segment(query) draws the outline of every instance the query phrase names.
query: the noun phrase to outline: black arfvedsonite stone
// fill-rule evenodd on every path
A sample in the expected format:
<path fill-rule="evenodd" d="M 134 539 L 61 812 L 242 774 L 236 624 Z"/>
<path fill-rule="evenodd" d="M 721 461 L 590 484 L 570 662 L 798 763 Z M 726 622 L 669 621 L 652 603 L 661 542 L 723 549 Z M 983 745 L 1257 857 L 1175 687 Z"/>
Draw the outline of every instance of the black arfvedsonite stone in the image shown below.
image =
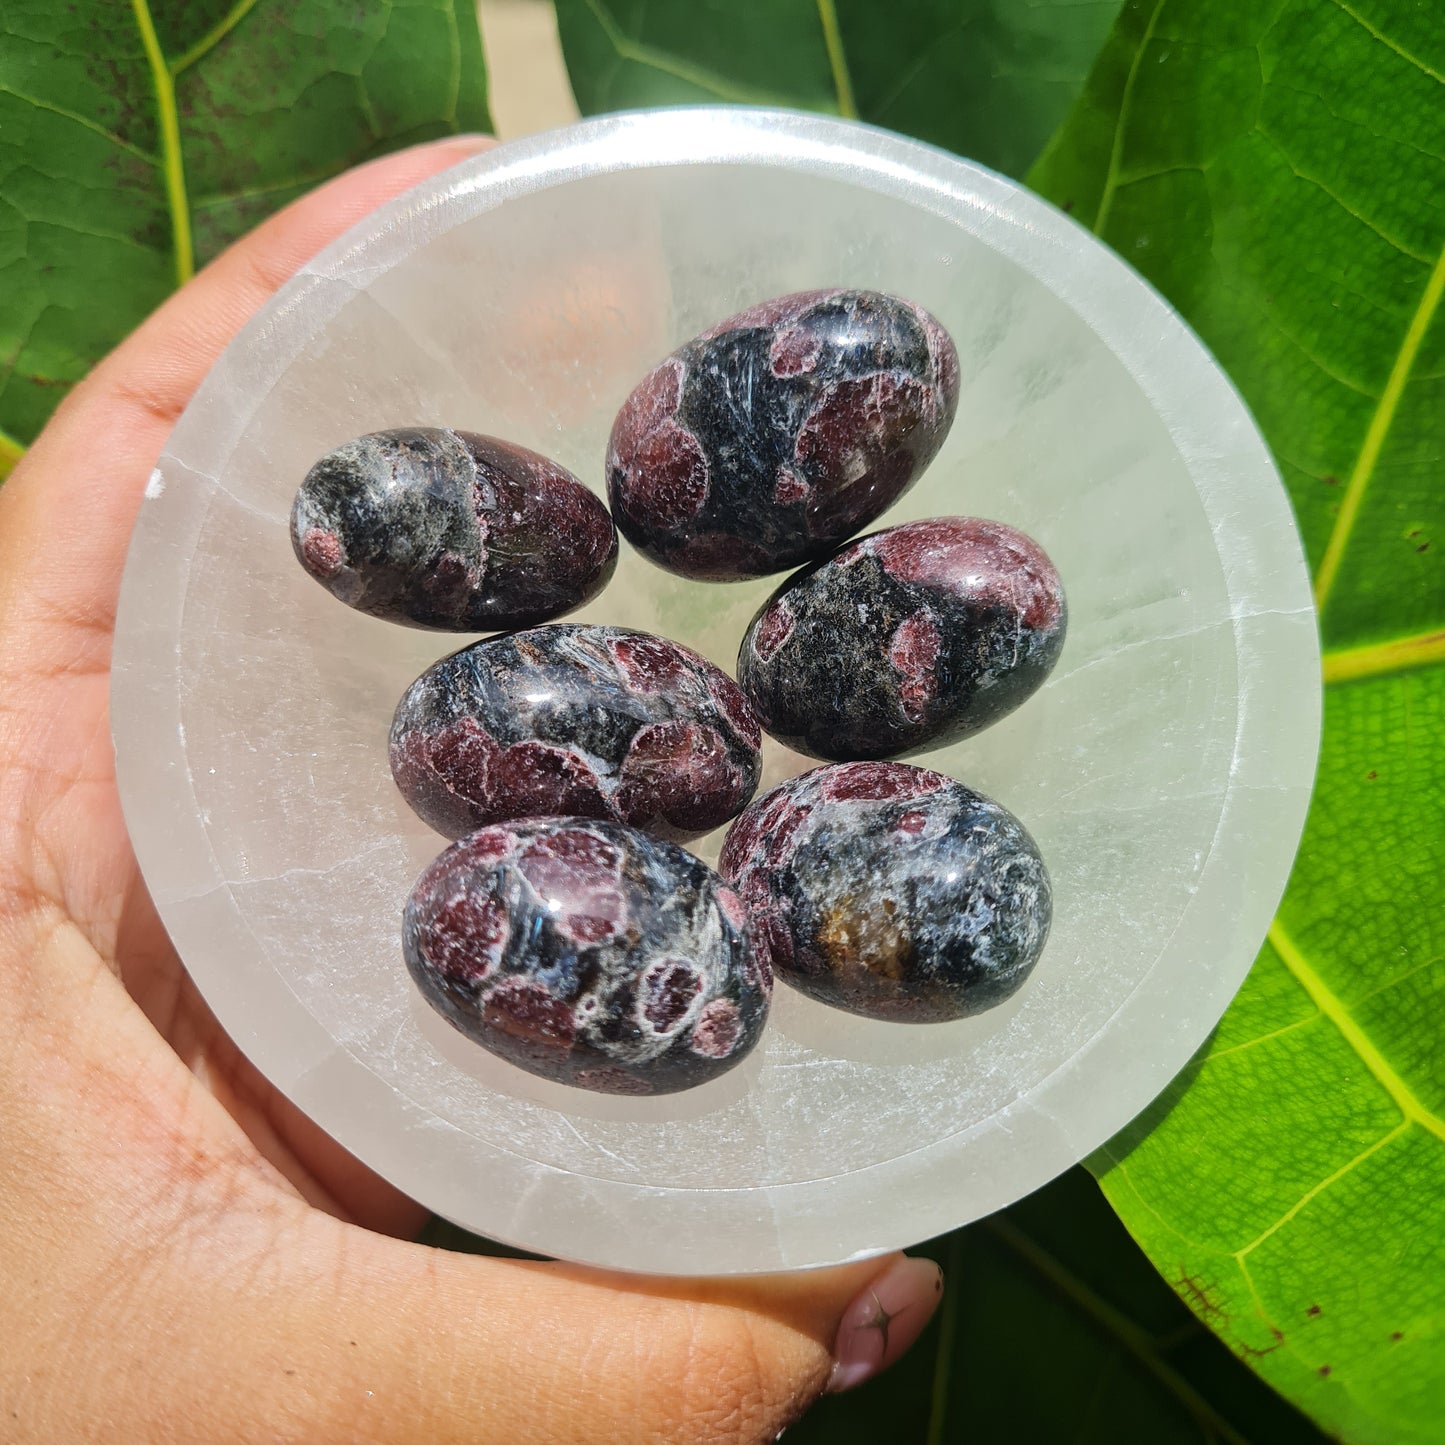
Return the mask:
<path fill-rule="evenodd" d="M 889 507 L 909 487 L 941 446 L 956 411 L 959 381 L 957 350 L 934 317 L 906 300 L 867 290 L 825 290 L 778 297 L 734 316 L 682 346 L 654 368 L 626 400 L 613 426 L 607 460 L 608 496 L 620 531 L 650 560 L 674 572 L 701 579 L 731 580 L 779 571 L 825 555 Z"/>
<path fill-rule="evenodd" d="M 364 435 L 331 452 L 312 467 L 297 493 L 291 516 L 292 546 L 305 569 L 340 600 L 367 614 L 410 625 L 452 631 L 494 631 L 536 624 L 573 609 L 600 592 L 616 568 L 617 538 L 605 505 L 569 473 L 543 456 L 497 439 L 449 429 L 407 428 Z"/>
<path fill-rule="evenodd" d="M 943 775 L 901 763 L 857 762 L 818 768 L 784 782 L 746 809 L 731 829 L 720 860 L 720 872 L 738 889 L 748 909 L 755 948 L 766 954 L 775 975 L 822 1002 L 872 1018 L 905 1022 L 935 1022 L 974 1014 L 1003 1001 L 1020 987 L 1042 952 L 1051 920 L 1051 888 L 1039 851 L 1022 824 L 1006 809 Z"/>

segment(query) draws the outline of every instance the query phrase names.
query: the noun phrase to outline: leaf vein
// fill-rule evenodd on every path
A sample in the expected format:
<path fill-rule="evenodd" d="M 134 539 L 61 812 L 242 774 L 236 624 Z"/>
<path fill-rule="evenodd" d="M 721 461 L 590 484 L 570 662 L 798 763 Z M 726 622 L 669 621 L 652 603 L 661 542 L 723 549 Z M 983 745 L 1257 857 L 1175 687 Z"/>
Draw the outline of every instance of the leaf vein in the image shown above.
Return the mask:
<path fill-rule="evenodd" d="M 462 69 L 462 45 L 455 0 L 444 6 L 448 26 L 449 94 L 446 119 L 453 127 L 457 125 L 461 91 Z"/>
<path fill-rule="evenodd" d="M 1201 1061 L 1201 1067 L 1215 1062 L 1221 1059 L 1246 1051 L 1299 1029 L 1318 1022 L 1322 1015 L 1317 1012 L 1312 1015 L 1224 1049 L 1208 1053 Z"/>
<path fill-rule="evenodd" d="M 1251 1241 L 1233 1255 L 1242 1266 L 1246 1257 L 1293 1219 L 1315 1199 L 1333 1185 L 1350 1174 L 1353 1170 L 1412 1126 L 1414 1120 L 1406 1118 L 1338 1169 L 1309 1189 L 1295 1204 Z"/>
<path fill-rule="evenodd" d="M 0 429 L 0 480 L 7 476 L 23 455 L 26 449 L 21 443 Z"/>
<path fill-rule="evenodd" d="M 1385 642 L 1326 652 L 1322 658 L 1322 676 L 1327 686 L 1395 672 L 1414 670 L 1445 661 L 1445 630 L 1432 630 L 1424 633 L 1390 640 Z"/>
<path fill-rule="evenodd" d="M 1236 1259 L 1236 1265 L 1247 1289 L 1258 1316 L 1266 1325 L 1275 1330 L 1272 1318 L 1265 1306 L 1246 1261 L 1242 1259 Z M 1298 1359 L 1303 1359 L 1291 1338 L 1283 1338 L 1281 1332 L 1276 1332 L 1276 1338 L 1281 1347 L 1289 1354 Z"/>
<path fill-rule="evenodd" d="M 1102 238 L 1118 187 L 1118 182 L 1123 156 L 1124 139 L 1132 103 L 1134 89 L 1145 52 L 1150 44 L 1159 18 L 1163 11 L 1165 0 L 1156 0 L 1155 6 L 1133 58 L 1121 93 L 1119 113 L 1116 121 L 1109 160 L 1093 227 L 1094 233 Z"/>
<path fill-rule="evenodd" d="M 949 1239 L 945 1271 L 946 1279 L 954 1281 L 954 1286 L 946 1290 L 940 1313 L 940 1326 L 936 1351 L 925 1445 L 944 1445 L 952 1372 L 950 1368 L 958 1324 L 958 1282 L 962 1276 L 962 1231 L 955 1231 Z"/>
<path fill-rule="evenodd" d="M 1412 249 L 1370 220 L 1318 178 L 1300 169 L 1281 143 L 1261 125 L 1256 123 L 1254 130 L 1281 158 L 1296 178 L 1316 188 L 1349 216 L 1398 252 L 1422 264 L 1429 264 L 1430 256 Z"/>
<path fill-rule="evenodd" d="M 1391 40 L 1384 34 L 1372 26 L 1343 0 L 1333 0 L 1334 4 L 1378 41 L 1413 66 L 1437 82 L 1445 83 L 1445 76 L 1433 69 L 1426 63 Z"/>
<path fill-rule="evenodd" d="M 337 174 L 337 166 L 329 164 L 318 171 L 298 174 L 276 181 L 198 197 L 193 201 L 193 210 L 200 211 L 233 202 L 259 198 L 268 195 L 289 190 L 301 191 L 312 188 Z M 360 163 L 368 151 L 364 148 L 348 154 L 339 167 L 344 170 Z"/>
<path fill-rule="evenodd" d="M 374 142 L 381 139 L 382 131 L 363 76 L 359 73 L 353 77 L 358 110 Z"/>
<path fill-rule="evenodd" d="M 161 160 L 172 226 L 177 286 L 184 285 L 194 273 L 194 255 L 177 108 L 173 78 L 164 58 L 147 0 L 132 0 L 132 6 L 142 43 L 152 75 L 158 114 L 161 143 Z"/>
<path fill-rule="evenodd" d="M 1413 152 L 1425 159 L 1436 162 L 1445 161 L 1445 155 L 1426 149 L 1403 135 L 1377 129 L 1336 108 L 1317 90 L 1290 84 L 1273 74 L 1268 83 L 1271 89 L 1291 93 L 1321 107 L 1333 122 L 1362 132 L 1365 140 L 1383 140 Z"/>
<path fill-rule="evenodd" d="M 966 29 L 972 17 L 965 14 L 953 26 L 930 38 L 913 60 L 902 68 L 896 81 L 870 109 L 872 119 L 879 120 L 888 112 L 922 71 L 936 53 Z"/>
<path fill-rule="evenodd" d="M 791 104 L 789 100 L 764 91 L 732 85 L 713 73 L 651 47 L 631 40 L 619 27 L 615 19 L 598 0 L 584 0 L 619 59 L 641 65 L 703 89 L 725 101 L 743 104 Z"/>
<path fill-rule="evenodd" d="M 82 115 L 20 91 L 0 82 L 0 93 L 5 93 L 26 104 L 72 122 L 110 141 L 118 147 L 153 166 L 157 166 L 161 163 L 155 155 L 140 148 L 98 123 Z"/>
<path fill-rule="evenodd" d="M 834 0 L 816 0 L 822 30 L 840 116 L 855 120 L 858 116 L 851 76 L 839 26 Z"/>
<path fill-rule="evenodd" d="M 1181 163 L 1148 171 L 1136 173 L 1121 177 L 1116 180 L 1115 190 L 1122 190 L 1138 184 L 1180 173 L 1197 173 L 1202 175 L 1207 172 L 1207 166 L 1195 163 Z"/>
<path fill-rule="evenodd" d="M 1387 979 L 1353 1000 L 1353 1006 L 1368 1001 L 1406 981 L 1417 974 L 1441 962 L 1445 955 L 1436 954 L 1413 965 L 1402 972 Z"/>
<path fill-rule="evenodd" d="M 982 1227 L 1008 1247 L 1078 1309 L 1115 1338 L 1125 1351 L 1169 1392 L 1201 1427 L 1212 1429 L 1231 1445 L 1249 1445 L 1245 1438 L 1161 1356 L 1151 1335 L 1097 1294 L 1062 1263 L 1011 1222 L 997 1215 L 983 1222 Z"/>
<path fill-rule="evenodd" d="M 1269 326 L 1298 351 L 1305 359 L 1325 376 L 1372 402 L 1379 402 L 1379 395 L 1369 390 L 1361 383 L 1335 370 L 1288 329 L 1271 310 L 1262 309 L 1260 314 Z M 1248 300 L 1243 288 L 1222 282 L 1220 287 Z"/>
<path fill-rule="evenodd" d="M 212 49 L 232 31 L 254 7 L 258 0 L 237 0 L 236 4 L 217 24 L 186 51 L 169 63 L 170 74 L 174 77 L 189 67 Z"/>
<path fill-rule="evenodd" d="M 1333 588 L 1358 512 L 1418 353 L 1445 289 L 1445 245 L 1440 253 L 1409 324 L 1366 433 L 1315 579 L 1315 603 L 1321 613 Z"/>
<path fill-rule="evenodd" d="M 1390 1065 L 1373 1042 L 1354 1019 L 1345 1005 L 1326 985 L 1276 919 L 1268 931 L 1268 939 L 1283 963 L 1319 1009 L 1327 1016 L 1374 1077 L 1390 1096 L 1406 1120 L 1420 1125 L 1438 1138 L 1445 1140 L 1445 1122 L 1424 1106 Z"/>
<path fill-rule="evenodd" d="M 1099 1154 L 1109 1161 L 1108 1176 L 1118 1175 L 1140 1208 L 1153 1217 L 1157 1224 L 1187 1247 L 1200 1251 L 1213 1251 L 1213 1247 L 1186 1235 L 1158 1211 L 1135 1182 L 1128 1168 L 1127 1158 L 1114 1154 L 1107 1143 L 1097 1151 L 1094 1160 Z M 1124 1211 L 1116 1210 L 1122 1217 Z M 1091 1171 L 1096 1167 L 1091 1163 Z"/>

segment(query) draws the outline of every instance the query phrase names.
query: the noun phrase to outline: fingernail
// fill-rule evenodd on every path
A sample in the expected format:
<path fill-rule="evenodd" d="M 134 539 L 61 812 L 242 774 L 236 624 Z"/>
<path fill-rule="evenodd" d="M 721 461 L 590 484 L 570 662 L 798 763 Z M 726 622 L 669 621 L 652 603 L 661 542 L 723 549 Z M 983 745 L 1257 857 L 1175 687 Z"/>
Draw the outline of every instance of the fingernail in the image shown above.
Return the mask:
<path fill-rule="evenodd" d="M 896 1361 L 913 1344 L 932 1316 L 942 1297 L 944 1275 L 938 1265 L 926 1258 L 903 1257 L 884 1270 L 849 1304 L 842 1317 L 833 1351 L 834 1364 L 827 1388 L 828 1392 L 839 1392 L 854 1388 Z"/>

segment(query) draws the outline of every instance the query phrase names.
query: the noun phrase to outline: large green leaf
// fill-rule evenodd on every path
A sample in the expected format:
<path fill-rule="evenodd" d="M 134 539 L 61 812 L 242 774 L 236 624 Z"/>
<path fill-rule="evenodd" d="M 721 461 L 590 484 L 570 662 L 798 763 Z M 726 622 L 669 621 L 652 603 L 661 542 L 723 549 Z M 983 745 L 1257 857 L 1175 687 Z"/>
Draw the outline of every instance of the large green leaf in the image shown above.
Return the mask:
<path fill-rule="evenodd" d="M 1439 1443 L 1445 1423 L 1445 993 L 1440 894 L 1445 848 L 1445 378 L 1445 30 L 1438 7 L 1399 0 L 1130 0 L 1077 108 L 1030 178 L 1148 275 L 1198 329 L 1252 404 L 1282 466 L 1312 561 L 1325 651 L 1325 736 L 1317 791 L 1298 862 L 1267 945 L 1238 999 L 1189 1073 L 1096 1162 L 1108 1197 L 1177 1291 L 1262 1375 L 1347 1440 Z"/>
<path fill-rule="evenodd" d="M 868 1445 L 894 1441 L 917 1445 L 1019 1445 L 1023 1441 L 1091 1445 L 1323 1445 L 1324 1437 L 1303 1417 L 1236 1365 L 1225 1348 L 1184 1308 L 1135 1247 L 1086 1173 L 1074 1171 L 996 1217 L 940 1240 L 924 1250 L 943 1263 L 949 1282 L 940 1317 L 905 1359 L 876 1381 L 847 1396 L 827 1397 L 786 1438 L 789 1445 Z"/>
<path fill-rule="evenodd" d="M 381 0 L 373 5 L 284 0 L 8 0 L 0 10 L 0 475 L 18 455 L 69 387 L 202 262 L 266 214 L 328 176 L 382 151 L 451 131 L 487 127 L 485 76 L 474 8 L 467 0 Z"/>
<path fill-rule="evenodd" d="M 1120 0 L 912 0 L 904 6 L 869 0 L 556 0 L 560 34 L 577 102 L 584 113 L 657 105 L 728 101 L 806 108 L 858 117 L 947 147 L 1015 175 L 1026 169 L 1068 111 L 1118 11 Z"/>

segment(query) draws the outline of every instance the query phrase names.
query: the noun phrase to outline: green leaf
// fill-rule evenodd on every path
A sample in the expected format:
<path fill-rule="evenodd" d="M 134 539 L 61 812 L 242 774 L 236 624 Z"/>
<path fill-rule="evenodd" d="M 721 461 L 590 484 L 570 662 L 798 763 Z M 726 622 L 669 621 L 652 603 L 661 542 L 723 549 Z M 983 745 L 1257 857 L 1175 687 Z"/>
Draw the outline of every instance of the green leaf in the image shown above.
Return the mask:
<path fill-rule="evenodd" d="M 0 14 L 0 476 L 33 438 L 66 390 L 195 269 L 264 216 L 320 181 L 378 153 L 449 132 L 488 127 L 485 75 L 474 9 L 466 0 L 386 0 L 375 5 L 279 0 L 8 0 Z"/>
<path fill-rule="evenodd" d="M 1119 0 L 913 0 L 907 5 L 883 5 L 874 0 L 556 0 L 560 36 L 578 105 L 585 114 L 635 107 L 724 101 L 810 109 L 856 117 L 953 149 L 1013 175 L 1028 168 L 1075 98 L 1119 8 Z"/>
<path fill-rule="evenodd" d="M 1328 1427 L 1354 1442 L 1438 1442 L 1445 1410 L 1445 1012 L 1440 886 L 1445 840 L 1445 484 L 1445 159 L 1445 31 L 1436 8 L 1395 0 L 1130 0 L 1074 112 L 1029 179 L 1143 270 L 1199 331 L 1249 400 L 1280 462 L 1312 563 L 1325 652 L 1325 733 L 1317 790 L 1296 867 L 1264 952 L 1207 1048 L 1162 1101 L 1095 1160 L 1106 1192 L 1134 1235 L 1197 1313 L 1261 1374 Z"/>
<path fill-rule="evenodd" d="M 1133 1244 L 1085 1172 L 1078 1169 L 992 1219 L 937 1241 L 923 1250 L 943 1264 L 948 1282 L 940 1317 L 898 1365 L 857 1392 L 825 1399 L 785 1437 L 789 1445 L 874 1445 L 883 1440 L 916 1444 L 1020 1445 L 1023 1441 L 1078 1445 L 1244 1445 L 1322 1445 L 1324 1438 L 1311 1424 L 1235 1363 L 1225 1348 L 1184 1307 Z"/>

